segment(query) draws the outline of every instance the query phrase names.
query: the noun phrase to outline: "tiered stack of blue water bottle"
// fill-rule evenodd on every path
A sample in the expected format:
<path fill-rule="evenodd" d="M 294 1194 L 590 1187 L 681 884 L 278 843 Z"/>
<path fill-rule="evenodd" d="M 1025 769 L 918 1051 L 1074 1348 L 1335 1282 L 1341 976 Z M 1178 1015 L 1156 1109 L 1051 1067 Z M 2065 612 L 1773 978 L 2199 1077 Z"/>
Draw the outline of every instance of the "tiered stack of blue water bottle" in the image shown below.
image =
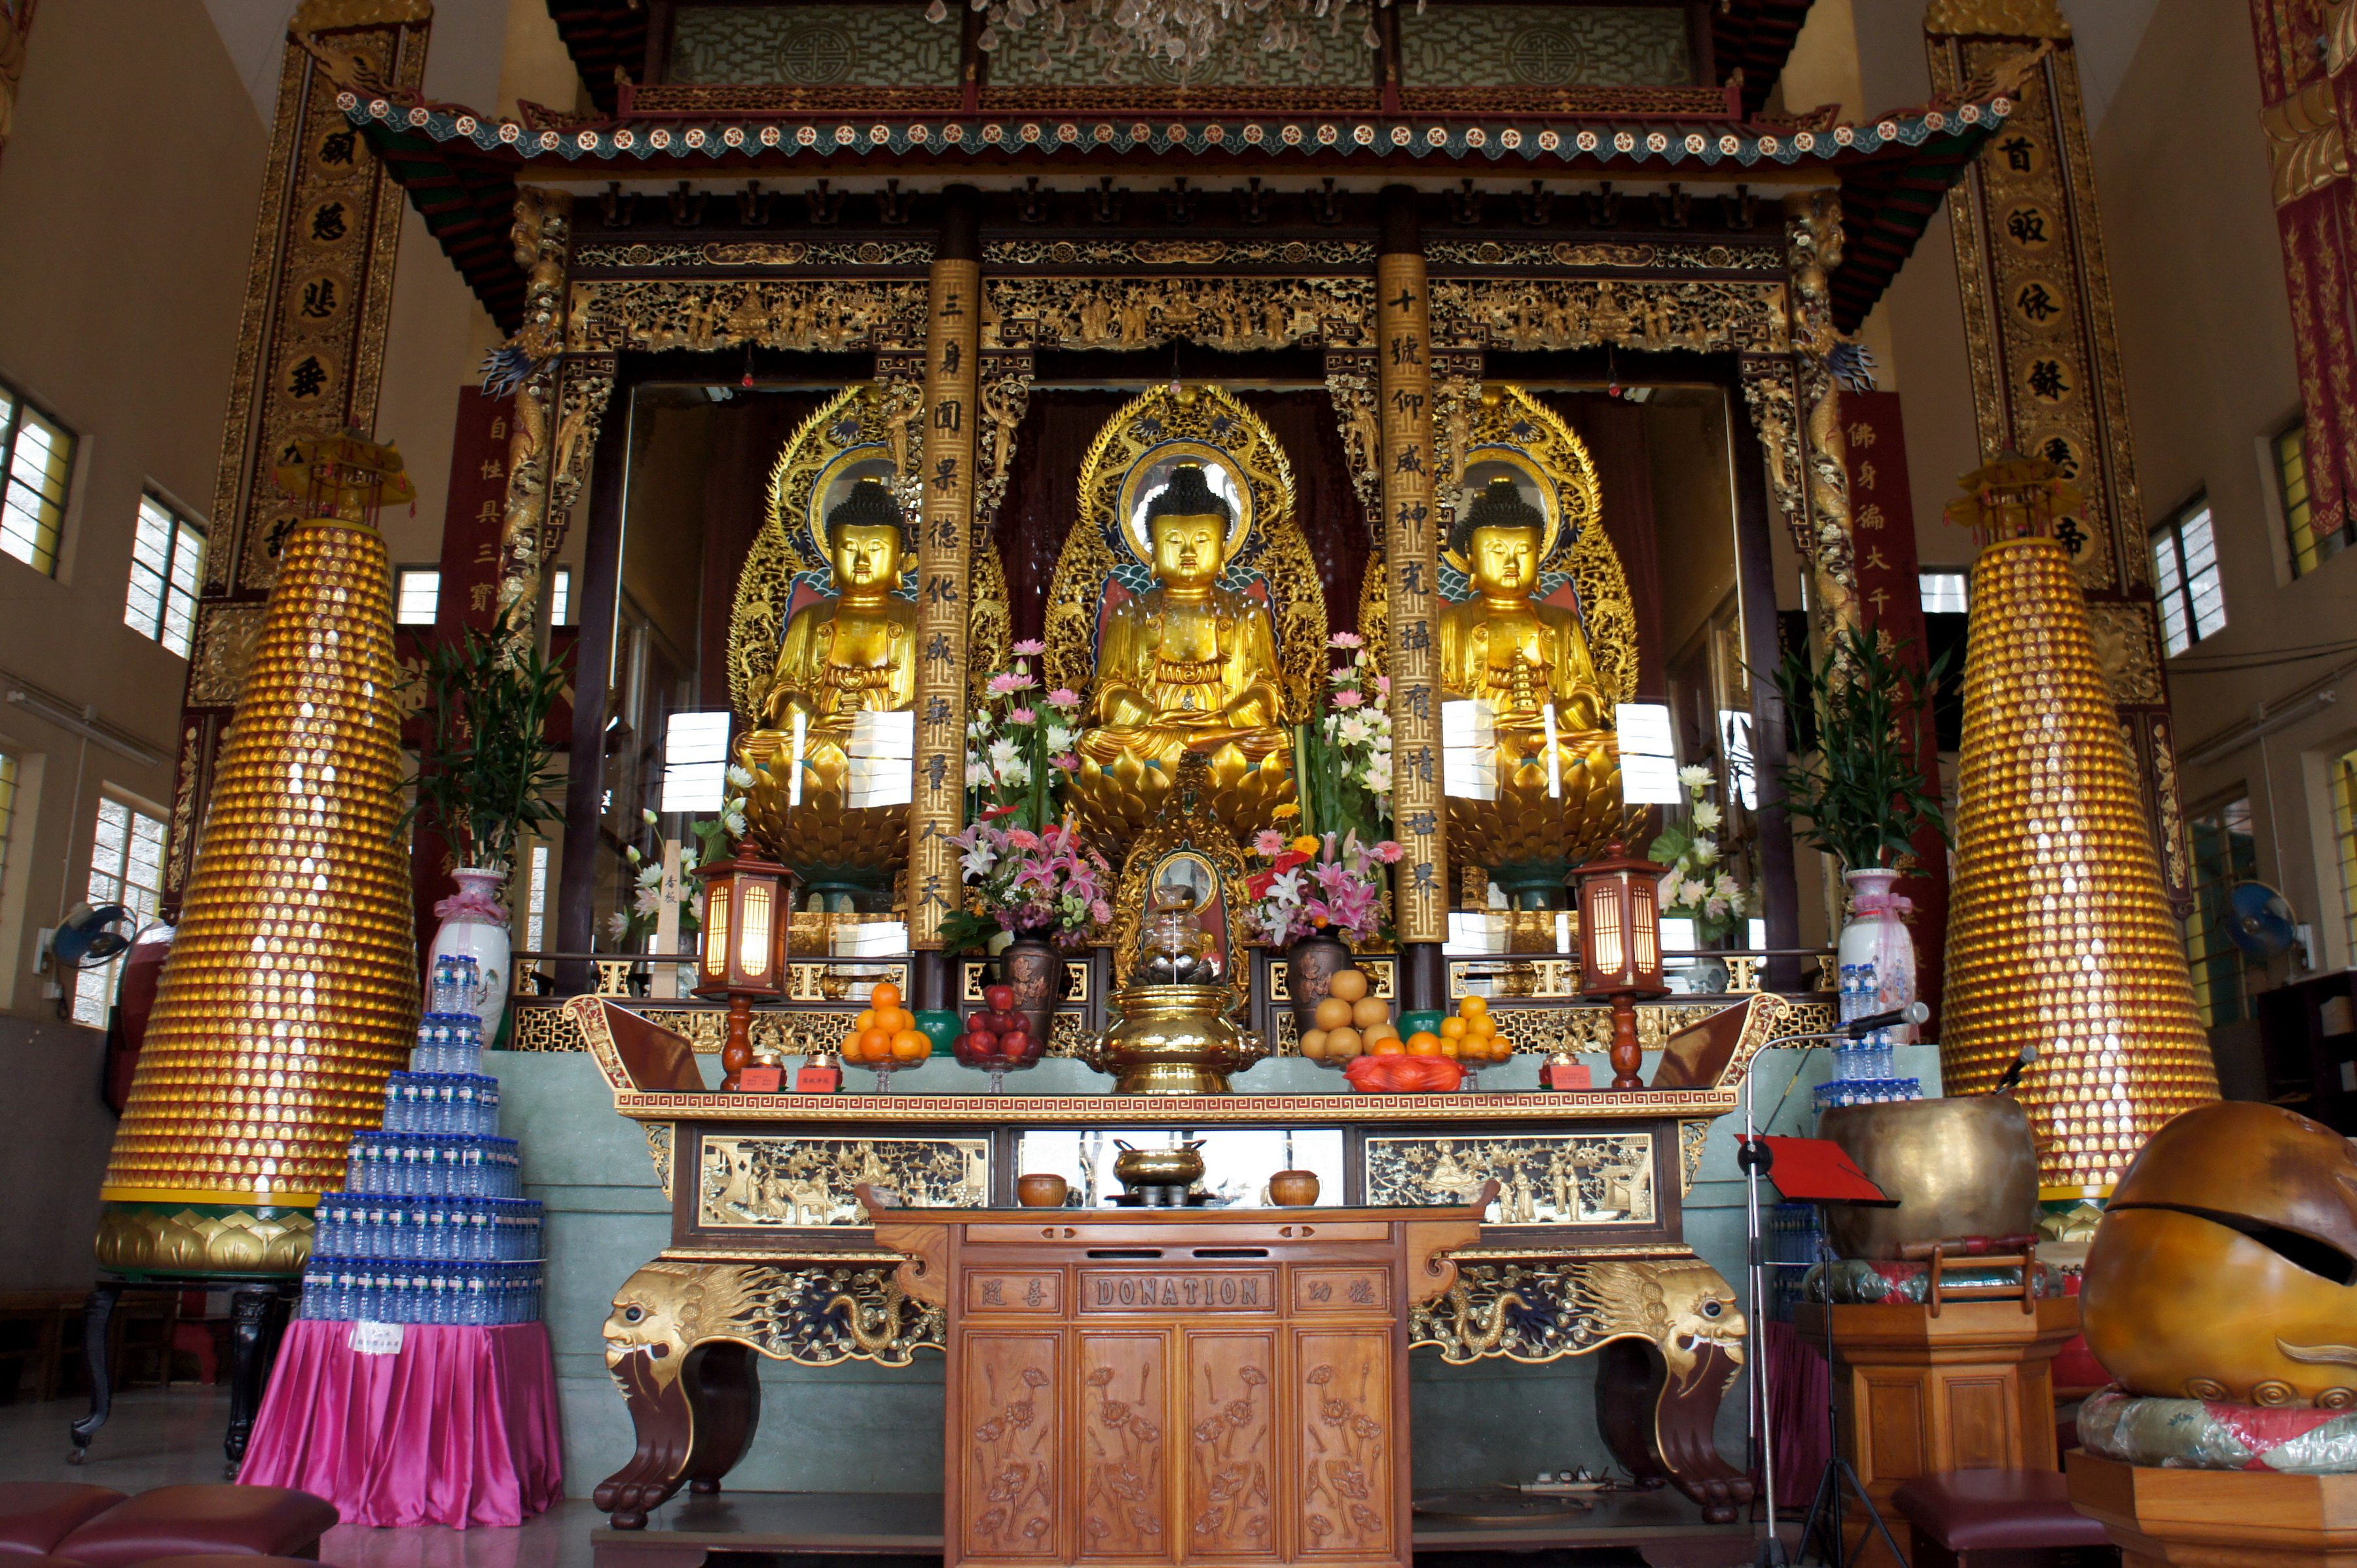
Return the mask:
<path fill-rule="evenodd" d="M 352 1136 L 345 1192 L 322 1195 L 311 1262 L 305 1275 L 301 1316 L 313 1319 L 462 1326 L 514 1324 L 541 1316 L 543 1205 L 522 1197 L 517 1142 L 499 1135 L 500 1081 L 481 1072 L 480 972 L 472 957 L 436 957 L 410 1071 L 391 1075 L 382 1129 Z"/>
<path fill-rule="evenodd" d="M 1820 1111 L 1835 1107 L 1923 1099 L 1920 1079 L 1895 1076 L 1893 1053 L 1894 1038 L 1901 1030 L 1887 1028 L 1873 1031 L 1857 1041 L 1835 1048 L 1835 1076 L 1814 1090 L 1815 1107 Z M 1840 966 L 1839 1018 L 1845 1023 L 1888 1010 L 1882 1003 L 1876 965 L 1872 961 Z"/>

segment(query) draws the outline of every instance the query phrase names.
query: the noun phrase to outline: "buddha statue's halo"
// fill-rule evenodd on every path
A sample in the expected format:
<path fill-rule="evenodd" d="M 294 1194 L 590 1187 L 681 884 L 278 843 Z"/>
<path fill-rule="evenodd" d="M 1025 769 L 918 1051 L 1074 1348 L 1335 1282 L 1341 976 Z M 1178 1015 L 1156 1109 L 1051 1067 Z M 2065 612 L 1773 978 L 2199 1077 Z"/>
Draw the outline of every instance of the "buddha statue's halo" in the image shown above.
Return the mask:
<path fill-rule="evenodd" d="M 1117 505 L 1123 542 L 1139 563 L 1151 565 L 1155 553 L 1149 528 L 1154 518 L 1165 515 L 1222 515 L 1227 521 L 1224 558 L 1234 560 L 1252 534 L 1255 510 L 1253 493 L 1232 456 L 1209 443 L 1182 439 L 1163 443 L 1141 454 L 1124 478 Z"/>
<path fill-rule="evenodd" d="M 836 529 L 845 527 L 893 527 L 901 531 L 904 553 L 913 551 L 907 518 L 886 483 L 877 478 L 864 477 L 855 479 L 847 493 L 826 512 L 818 538 L 831 547 Z"/>
<path fill-rule="evenodd" d="M 894 492 L 896 471 L 888 448 L 877 444 L 865 444 L 837 452 L 821 467 L 811 486 L 805 517 L 806 539 L 795 542 L 816 553 L 817 570 L 827 574 L 832 587 L 832 545 L 834 527 L 843 522 L 873 526 L 897 524 L 903 531 L 904 570 L 913 570 L 915 545 L 909 515 Z"/>
<path fill-rule="evenodd" d="M 1506 521 L 1512 508 L 1514 524 L 1534 527 L 1539 532 L 1538 556 L 1544 570 L 1560 569 L 1557 560 L 1568 541 L 1562 524 L 1562 505 L 1556 483 L 1532 454 L 1510 446 L 1488 446 L 1474 448 L 1465 467 L 1465 483 L 1456 496 L 1448 532 L 1443 541 L 1443 561 L 1459 571 L 1469 572 L 1468 551 L 1473 528 Z"/>

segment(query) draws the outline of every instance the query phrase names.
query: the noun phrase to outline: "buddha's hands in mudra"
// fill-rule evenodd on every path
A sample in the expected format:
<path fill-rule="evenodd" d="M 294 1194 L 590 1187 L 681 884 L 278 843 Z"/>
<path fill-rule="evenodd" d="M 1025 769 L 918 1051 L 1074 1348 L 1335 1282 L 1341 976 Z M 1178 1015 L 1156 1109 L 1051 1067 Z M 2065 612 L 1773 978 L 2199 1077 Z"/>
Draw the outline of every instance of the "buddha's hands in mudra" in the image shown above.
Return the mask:
<path fill-rule="evenodd" d="M 1159 757 L 1178 749 L 1209 753 L 1232 743 L 1253 761 L 1262 760 L 1285 747 L 1285 733 L 1262 723 L 1235 722 L 1227 714 L 1212 713 L 1197 715 L 1178 713 L 1162 714 L 1146 723 L 1094 728 L 1082 737 L 1078 748 L 1082 756 L 1104 768 L 1126 754 Z"/>

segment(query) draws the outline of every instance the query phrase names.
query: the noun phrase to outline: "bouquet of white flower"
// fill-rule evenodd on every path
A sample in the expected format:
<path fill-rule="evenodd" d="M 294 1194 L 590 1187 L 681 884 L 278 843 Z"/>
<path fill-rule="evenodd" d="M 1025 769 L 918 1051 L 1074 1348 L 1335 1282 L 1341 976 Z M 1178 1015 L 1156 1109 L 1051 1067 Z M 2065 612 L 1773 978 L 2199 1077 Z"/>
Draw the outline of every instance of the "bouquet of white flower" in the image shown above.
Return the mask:
<path fill-rule="evenodd" d="M 1330 668 L 1328 692 L 1318 714 L 1302 731 L 1296 775 L 1311 823 L 1319 833 L 1355 833 L 1362 843 L 1380 840 L 1390 823 L 1393 758 L 1388 677 L 1372 672 L 1361 637 L 1343 631 L 1330 636 L 1329 648 L 1348 661 Z"/>
<path fill-rule="evenodd" d="M 632 870 L 632 901 L 627 909 L 609 914 L 607 920 L 608 933 L 616 942 L 634 947 L 656 933 L 665 904 L 662 866 L 659 861 L 649 859 L 636 844 L 625 846 L 624 855 Z M 681 875 L 675 899 L 680 908 L 679 931 L 683 947 L 701 929 L 696 889 L 690 876 Z M 640 814 L 647 827 L 659 827 L 660 820 L 655 811 L 642 810 Z M 737 833 L 743 832 L 741 798 L 737 803 Z M 696 824 L 700 835 L 705 824 Z"/>
<path fill-rule="evenodd" d="M 1699 940 L 1714 943 L 1757 908 L 1755 896 L 1721 865 L 1722 849 L 1715 835 L 1724 823 L 1723 809 L 1705 798 L 1714 780 L 1710 768 L 1694 764 L 1679 769 L 1680 781 L 1689 796 L 1687 825 L 1668 827 L 1651 843 L 1647 857 L 1667 868 L 1658 886 L 1658 904 L 1662 916 L 1694 919 Z"/>

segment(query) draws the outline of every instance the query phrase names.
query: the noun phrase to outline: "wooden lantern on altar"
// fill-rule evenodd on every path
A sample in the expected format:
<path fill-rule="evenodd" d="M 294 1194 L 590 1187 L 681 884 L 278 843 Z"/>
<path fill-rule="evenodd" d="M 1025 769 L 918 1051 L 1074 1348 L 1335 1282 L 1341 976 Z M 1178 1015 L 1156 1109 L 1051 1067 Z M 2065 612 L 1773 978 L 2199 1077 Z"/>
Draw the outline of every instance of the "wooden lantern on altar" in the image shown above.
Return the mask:
<path fill-rule="evenodd" d="M 750 1006 L 757 997 L 775 998 L 782 994 L 791 916 L 791 874 L 781 865 L 732 857 L 705 865 L 697 874 L 704 878 L 703 945 L 694 993 L 706 996 L 726 995 L 729 1002 L 727 1033 L 721 1058 L 726 1076 L 720 1087 L 725 1091 L 739 1090 L 742 1072 L 754 1062 L 749 1036 Z"/>
<path fill-rule="evenodd" d="M 1613 1033 L 1609 1054 L 1614 1090 L 1641 1088 L 1641 1050 L 1637 1035 L 1634 999 L 1665 994 L 1659 927 L 1658 882 L 1665 868 L 1629 854 L 1617 841 L 1577 872 L 1581 937 L 1581 992 L 1587 997 L 1609 997 L 1613 1011 Z"/>

